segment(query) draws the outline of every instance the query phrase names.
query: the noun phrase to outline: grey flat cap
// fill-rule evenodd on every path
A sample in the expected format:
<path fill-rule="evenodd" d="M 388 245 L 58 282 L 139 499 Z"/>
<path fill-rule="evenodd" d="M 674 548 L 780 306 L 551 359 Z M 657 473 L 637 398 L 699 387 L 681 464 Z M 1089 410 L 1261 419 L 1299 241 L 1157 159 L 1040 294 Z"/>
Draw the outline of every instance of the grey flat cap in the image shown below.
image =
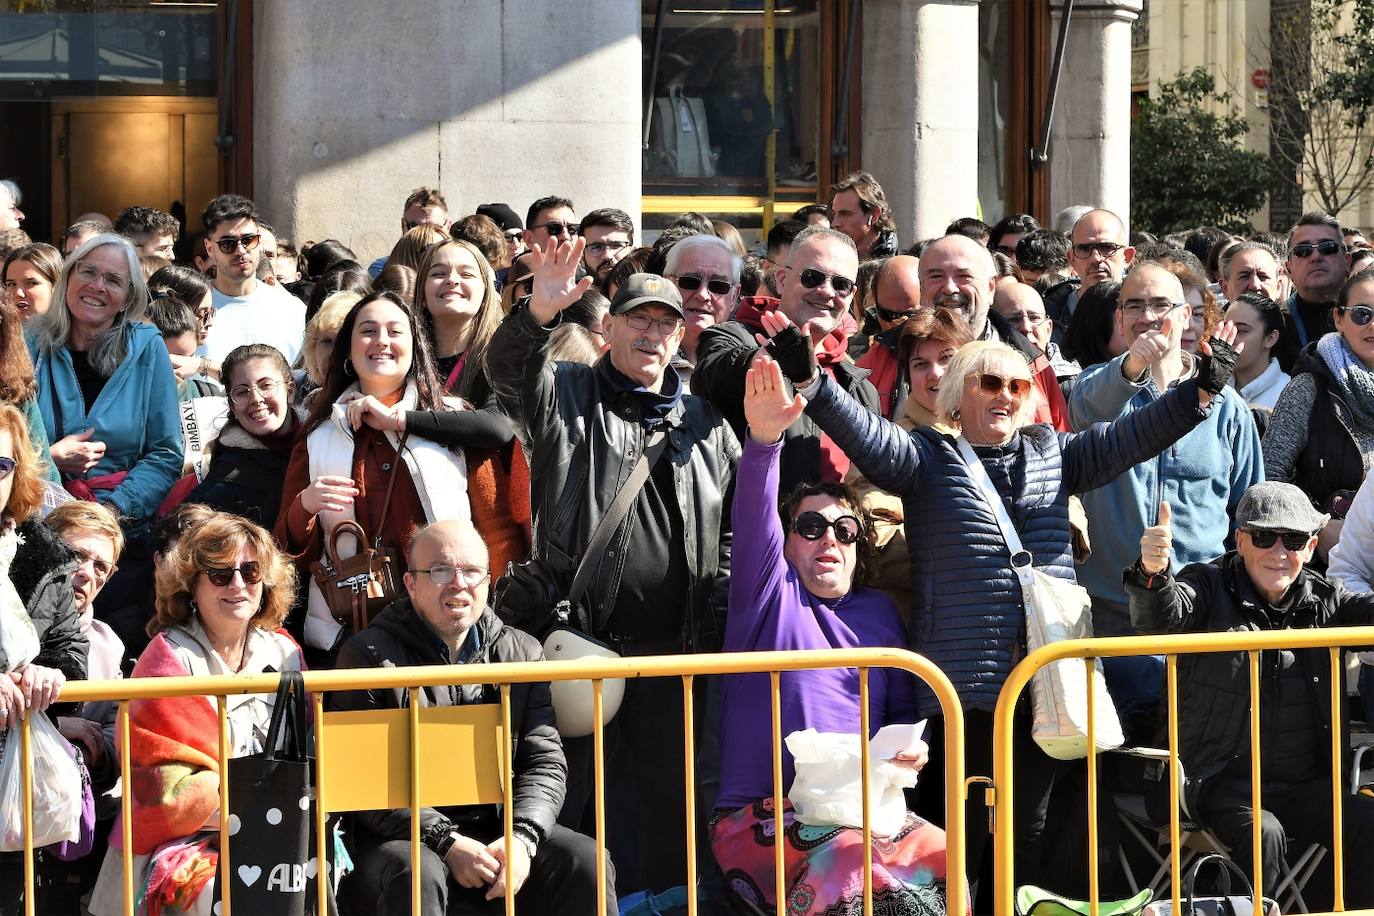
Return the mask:
<path fill-rule="evenodd" d="M 1293 531 L 1311 534 L 1321 530 L 1329 520 L 1331 516 L 1317 512 L 1304 492 L 1293 484 L 1273 481 L 1266 481 L 1254 485 L 1245 492 L 1236 510 L 1236 525 L 1240 528 Z"/>

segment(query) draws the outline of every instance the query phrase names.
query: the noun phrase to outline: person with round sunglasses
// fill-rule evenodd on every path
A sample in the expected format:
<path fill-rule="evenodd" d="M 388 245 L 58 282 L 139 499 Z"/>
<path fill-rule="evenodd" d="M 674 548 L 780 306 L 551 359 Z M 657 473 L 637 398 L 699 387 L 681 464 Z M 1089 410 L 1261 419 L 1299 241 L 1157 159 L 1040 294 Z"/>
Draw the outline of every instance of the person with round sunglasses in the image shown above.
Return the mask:
<path fill-rule="evenodd" d="M 1277 400 L 1263 439 L 1266 479 L 1295 483 L 1331 519 L 1320 535 L 1314 563 L 1324 569 L 1328 552 L 1336 544 L 1351 499 L 1374 464 L 1374 269 L 1350 277 L 1338 292 L 1333 316 L 1336 330 L 1307 345 L 1298 357 L 1291 380 Z"/>
<path fill-rule="evenodd" d="M 1332 744 L 1333 693 L 1331 656 L 1323 649 L 1263 652 L 1258 685 L 1253 685 L 1245 652 L 1233 651 L 1186 656 L 1178 665 L 1177 751 L 1186 781 L 1181 789 L 1190 813 L 1226 846 L 1233 861 L 1251 873 L 1258 833 L 1261 875 L 1250 875 L 1270 893 L 1288 870 L 1287 853 L 1312 843 L 1331 844 L 1333 827 Z M 1348 569 L 1346 584 L 1311 568 L 1320 534 L 1330 521 L 1296 485 L 1268 480 L 1247 489 L 1235 512 L 1235 548 L 1209 562 L 1191 564 L 1171 575 L 1172 514 L 1168 502 L 1161 504 L 1158 524 L 1147 528 L 1140 540 L 1138 558 L 1124 573 L 1133 624 L 1140 635 L 1191 633 L 1228 634 L 1374 625 L 1374 599 L 1366 573 Z M 1335 797 L 1342 800 L 1342 843 L 1347 850 L 1368 850 L 1374 843 L 1374 798 L 1349 794 L 1338 784 Z M 1355 910 L 1374 906 L 1374 874 L 1366 856 L 1347 857 L 1344 877 L 1345 905 Z M 1253 787 L 1250 726 L 1252 688 L 1263 695 L 1259 714 L 1260 787 Z M 1254 817 L 1252 789 L 1260 792 L 1261 816 Z"/>
<path fill-rule="evenodd" d="M 724 650 L 729 651 L 774 651 L 895 646 L 904 644 L 904 624 L 890 598 L 863 584 L 874 563 L 873 522 L 853 492 L 839 483 L 802 483 L 779 502 L 779 468 L 784 430 L 801 416 L 805 403 L 785 385 L 781 371 L 766 353 L 758 353 L 747 373 L 744 407 L 749 429 L 736 476 L 733 509 L 734 543 Z M 712 853 L 727 875 L 748 877 L 728 881 L 733 892 L 755 908 L 774 909 L 773 786 L 770 680 L 766 674 L 739 674 L 724 677 L 721 734 L 721 782 L 710 830 Z M 791 913 L 816 914 L 862 908 L 863 831 L 850 827 L 810 828 L 812 835 L 799 834 L 790 803 L 785 803 L 784 883 Z M 875 898 L 902 903 L 893 912 L 943 911 L 945 833 L 908 811 L 900 830 L 874 846 L 872 875 Z M 858 675 L 854 668 L 785 672 L 780 680 L 781 736 L 809 728 L 822 732 L 856 733 L 860 723 Z M 869 671 L 870 728 L 874 732 L 888 723 L 916 722 L 912 677 L 895 669 Z M 919 771 L 927 760 L 926 744 L 918 739 L 891 762 Z M 783 793 L 795 776 L 792 755 L 783 747 Z M 805 885 L 804 906 L 795 902 Z"/>
<path fill-rule="evenodd" d="M 1143 408 L 1077 433 L 1061 433 L 1046 423 L 1034 423 L 1033 374 L 1023 353 L 1007 345 L 983 340 L 967 344 L 951 360 L 935 402 L 940 422 L 960 429 L 957 438 L 930 427 L 906 431 L 866 409 L 817 367 L 805 337 L 781 314 L 763 316 L 772 351 L 801 395 L 809 400 L 805 414 L 841 448 L 872 483 L 902 497 L 910 564 L 912 605 L 906 644 L 938 663 L 956 687 L 965 712 L 969 772 L 989 772 L 993 708 L 1014 662 L 1025 653 L 1025 611 L 1020 582 L 1008 545 L 976 478 L 985 475 L 1006 507 L 1026 552 L 1022 559 L 1056 577 L 1075 582 L 1068 497 L 1103 486 L 1142 462 L 1149 461 L 1203 422 L 1230 378 L 1235 356 L 1224 338 L 1204 343 L 1195 373 Z M 1035 750 L 1018 756 L 1016 792 L 1033 827 L 1017 846 L 1016 882 L 1039 883 L 1055 878 L 1040 838 L 1055 785 L 1077 774 L 1073 766 Z M 968 873 L 977 874 L 988 840 L 981 803 L 970 804 L 966 842 Z M 938 789 L 921 793 L 918 811 L 936 823 L 943 822 L 945 799 Z M 1013 740 L 1031 745 L 1029 709 L 1014 718 Z M 943 770 L 942 723 L 932 727 L 932 764 Z M 924 711 L 940 718 L 927 689 L 917 688 Z M 924 785 L 941 786 L 940 776 L 926 775 Z"/>
<path fill-rule="evenodd" d="M 147 626 L 152 639 L 135 664 L 131 677 L 242 677 L 305 669 L 301 648 L 281 628 L 294 601 L 297 581 L 294 567 L 266 530 L 238 516 L 215 512 L 184 533 L 157 569 L 154 617 Z M 215 699 L 205 696 L 147 698 L 130 706 L 129 742 L 117 749 L 128 759 L 134 787 L 131 803 L 133 849 L 122 848 L 122 825 L 117 817 L 89 908 L 94 916 L 123 914 L 123 857 L 132 855 L 135 886 L 145 888 L 149 899 L 186 901 L 179 911 L 209 914 L 219 841 L 220 729 Z M 231 695 L 226 708 L 229 759 L 262 752 L 276 697 L 275 693 Z"/>

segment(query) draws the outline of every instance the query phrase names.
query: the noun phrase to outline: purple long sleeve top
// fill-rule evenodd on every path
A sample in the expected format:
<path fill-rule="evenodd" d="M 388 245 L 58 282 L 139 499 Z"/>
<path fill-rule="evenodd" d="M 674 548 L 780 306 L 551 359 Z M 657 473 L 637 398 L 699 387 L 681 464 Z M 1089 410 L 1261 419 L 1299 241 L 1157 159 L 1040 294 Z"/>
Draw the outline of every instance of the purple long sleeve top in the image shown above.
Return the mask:
<path fill-rule="evenodd" d="M 762 446 L 747 437 L 738 467 L 732 512 L 733 548 L 725 651 L 741 651 L 906 646 L 904 628 L 895 606 L 881 591 L 859 587 L 838 600 L 824 600 L 809 593 L 783 554 L 784 536 L 778 509 L 780 443 Z M 721 727 L 722 771 L 717 807 L 734 810 L 773 795 L 770 684 L 767 673 L 725 676 Z M 825 732 L 857 732 L 860 725 L 858 672 L 852 669 L 783 672 L 780 682 L 781 736 L 810 727 Z M 888 722 L 910 721 L 914 708 L 911 678 L 903 672 L 877 668 L 869 670 L 870 725 L 873 732 Z M 792 757 L 783 745 L 784 791 L 790 786 L 794 772 Z"/>

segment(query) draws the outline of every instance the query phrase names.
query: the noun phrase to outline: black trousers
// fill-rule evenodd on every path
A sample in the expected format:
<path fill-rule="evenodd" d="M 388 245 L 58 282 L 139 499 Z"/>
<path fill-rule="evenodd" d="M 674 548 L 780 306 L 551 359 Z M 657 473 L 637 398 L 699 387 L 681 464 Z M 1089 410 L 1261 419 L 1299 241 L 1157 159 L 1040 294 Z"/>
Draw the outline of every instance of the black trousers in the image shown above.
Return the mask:
<path fill-rule="evenodd" d="M 1261 816 L 1262 892 L 1272 897 L 1290 851 L 1301 852 L 1314 841 L 1330 849 L 1333 839 L 1330 779 L 1283 787 L 1263 786 Z M 1231 851 L 1231 858 L 1249 875 L 1253 876 L 1251 784 L 1248 778 L 1224 774 L 1204 789 L 1198 801 L 1199 818 Z M 1370 866 L 1369 852 L 1374 846 L 1374 797 L 1343 796 L 1343 848 L 1345 855 L 1345 902 L 1347 909 L 1374 908 L 1374 870 Z M 1318 899 L 1304 894 L 1309 905 L 1327 906 Z"/>
<path fill-rule="evenodd" d="M 589 838 L 555 825 L 547 839 L 538 848 L 528 878 L 516 898 L 517 912 L 534 916 L 569 913 L 596 914 L 596 879 L 595 843 Z M 347 912 L 361 916 L 412 916 L 410 844 L 408 840 L 389 841 L 360 851 L 354 872 L 344 880 L 340 892 Z M 421 910 L 414 916 L 461 916 L 504 913 L 504 899 L 485 900 L 486 888 L 466 889 L 454 881 L 444 860 L 426 847 L 421 847 Z M 614 889 L 614 871 L 608 860 L 606 916 L 614 916 L 619 911 Z"/>

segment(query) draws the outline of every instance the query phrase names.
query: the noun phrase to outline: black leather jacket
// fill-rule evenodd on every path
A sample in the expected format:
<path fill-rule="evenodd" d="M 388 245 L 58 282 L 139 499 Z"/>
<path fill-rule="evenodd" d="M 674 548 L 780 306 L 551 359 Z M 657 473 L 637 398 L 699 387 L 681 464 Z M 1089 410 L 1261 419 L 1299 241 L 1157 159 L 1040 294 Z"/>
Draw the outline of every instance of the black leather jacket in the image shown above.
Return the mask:
<path fill-rule="evenodd" d="M 524 430 L 530 444 L 531 503 L 536 525 L 530 561 L 509 571 L 493 592 L 493 605 L 503 619 L 539 635 L 549 627 L 552 604 L 567 595 L 578 564 L 601 517 L 628 478 L 648 438 L 637 399 L 614 384 L 606 373 L 607 356 L 594 366 L 546 361 L 545 348 L 551 329 L 539 326 L 526 309 L 519 306 L 503 323 L 490 342 L 486 356 L 488 375 L 502 409 Z M 690 584 L 684 603 L 684 648 L 709 651 L 719 645 L 727 606 L 730 545 L 729 509 L 740 447 L 725 419 L 704 399 L 685 394 L 667 415 L 668 444 L 661 461 L 671 461 L 678 508 L 682 514 Z M 603 627 L 615 603 L 622 570 L 636 559 L 627 521 L 612 537 L 606 556 L 619 562 L 602 564 L 583 601 L 593 636 Z"/>

